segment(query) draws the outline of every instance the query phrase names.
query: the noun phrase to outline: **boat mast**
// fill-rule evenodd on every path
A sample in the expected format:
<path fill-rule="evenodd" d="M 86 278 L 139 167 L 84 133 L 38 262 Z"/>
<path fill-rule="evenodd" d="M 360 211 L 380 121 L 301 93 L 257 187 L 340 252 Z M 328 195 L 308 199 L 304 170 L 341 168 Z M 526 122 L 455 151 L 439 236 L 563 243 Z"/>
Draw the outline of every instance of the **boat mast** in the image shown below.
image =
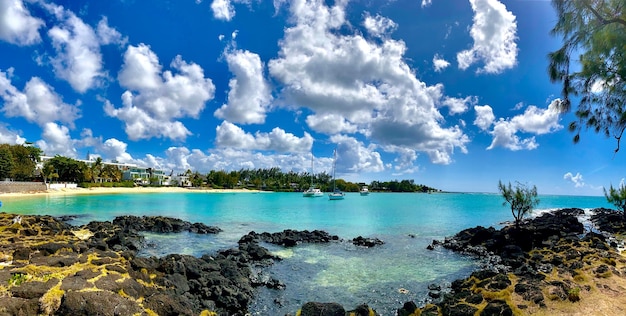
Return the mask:
<path fill-rule="evenodd" d="M 313 163 L 313 159 L 314 157 L 312 153 L 311 154 L 311 188 L 313 188 L 314 182 Z"/>
<path fill-rule="evenodd" d="M 336 190 L 335 174 L 336 164 L 336 148 L 334 151 L 333 169 L 333 192 L 337 191 Z"/>

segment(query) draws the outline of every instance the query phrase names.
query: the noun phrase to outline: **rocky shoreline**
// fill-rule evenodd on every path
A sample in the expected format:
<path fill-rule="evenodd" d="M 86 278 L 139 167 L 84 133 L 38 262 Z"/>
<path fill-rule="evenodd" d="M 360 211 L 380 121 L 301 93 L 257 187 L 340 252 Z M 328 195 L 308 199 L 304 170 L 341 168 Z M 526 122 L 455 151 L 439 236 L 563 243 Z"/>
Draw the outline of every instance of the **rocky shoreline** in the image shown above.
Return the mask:
<path fill-rule="evenodd" d="M 520 227 L 508 226 L 500 229 L 477 227 L 464 230 L 443 241 L 434 241 L 429 248 L 442 247 L 478 258 L 484 262 L 483 269 L 474 272 L 470 277 L 454 281 L 446 293 L 442 293 L 440 288 L 430 289 L 429 295 L 437 300 L 432 304 L 419 308 L 412 302 L 407 302 L 397 313 L 402 316 L 415 315 L 516 315 L 537 314 L 555 315 L 566 303 L 575 306 L 593 294 L 625 289 L 621 285 L 626 279 L 626 259 L 616 250 L 617 242 L 609 240 L 607 232 L 614 234 L 625 233 L 622 213 L 606 209 L 592 209 L 591 222 L 605 233 L 591 231 L 586 232 L 579 218 L 586 213 L 581 209 L 562 209 L 525 221 Z M 620 279 L 619 283 L 610 282 L 611 277 Z M 611 314 L 620 314 L 618 307 Z M 550 305 L 557 305 L 556 309 L 550 309 Z M 581 315 L 596 314 L 581 312 Z M 602 315 L 606 312 L 596 311 Z"/>
<path fill-rule="evenodd" d="M 248 233 L 239 240 L 237 247 L 198 258 L 186 255 L 169 255 L 161 258 L 136 256 L 145 243 L 141 232 L 215 234 L 222 231 L 217 227 L 160 216 L 120 216 L 109 222 L 92 222 L 77 228 L 66 223 L 70 218 L 0 213 L 0 315 L 245 315 L 257 287 L 264 287 L 281 290 L 285 284 L 267 275 L 265 268 L 280 259 L 263 247 L 261 243 L 270 243 L 290 248 L 302 243 L 324 243 L 338 241 L 339 237 L 320 231 L 303 231 L 287 230 L 276 233 Z M 608 290 L 613 284 L 605 281 L 615 278 L 626 279 L 626 261 L 614 248 L 618 245 L 599 232 L 586 232 L 579 218 L 585 212 L 580 209 L 563 209 L 528 220 L 518 228 L 511 226 L 500 229 L 477 227 L 464 230 L 443 241 L 433 241 L 429 249 L 440 247 L 476 257 L 485 267 L 465 279 L 455 281 L 448 287 L 434 284 L 428 287 L 432 303 L 419 307 L 411 301 L 398 308 L 398 315 L 511 315 L 530 314 L 548 309 L 556 302 L 568 302 L 572 304 L 586 300 L 590 293 Z M 348 311 L 338 303 L 308 302 L 295 315 L 378 315 L 365 304 Z M 611 210 L 597 209 L 591 219 L 599 229 L 615 234 L 626 232 L 622 215 Z M 380 239 L 359 237 L 350 241 L 359 247 L 372 247 L 382 244 Z"/>
<path fill-rule="evenodd" d="M 256 287 L 283 289 L 285 284 L 267 275 L 265 267 L 280 259 L 259 244 L 263 242 L 289 247 L 304 243 L 323 243 L 338 241 L 340 237 L 316 230 L 311 232 L 290 230 L 276 233 L 248 233 L 239 240 L 237 247 L 197 258 L 192 256 L 174 254 L 159 258 L 137 256 L 137 252 L 145 245 L 141 232 L 215 234 L 221 232 L 220 228 L 199 223 L 190 223 L 179 219 L 159 216 L 120 216 L 111 221 L 94 221 L 80 227 L 75 227 L 66 223 L 72 216 L 59 217 L 0 213 L 0 311 L 1 315 L 246 315 Z M 370 247 L 384 243 L 379 240 L 359 236 L 352 241 L 357 246 Z"/>

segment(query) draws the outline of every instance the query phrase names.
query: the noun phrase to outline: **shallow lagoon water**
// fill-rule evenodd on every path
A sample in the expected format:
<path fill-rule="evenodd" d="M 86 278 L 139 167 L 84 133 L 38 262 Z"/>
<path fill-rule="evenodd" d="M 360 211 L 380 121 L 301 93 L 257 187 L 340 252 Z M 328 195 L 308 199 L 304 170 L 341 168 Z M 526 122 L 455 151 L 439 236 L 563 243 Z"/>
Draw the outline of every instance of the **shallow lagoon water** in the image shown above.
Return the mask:
<path fill-rule="evenodd" d="M 217 235 L 198 235 L 186 233 L 171 235 L 145 234 L 149 245 L 141 254 L 159 256 L 171 253 L 180 253 L 198 256 L 236 246 L 240 237 L 251 231 L 262 232 L 275 232 L 287 229 L 309 230 L 320 229 L 339 236 L 344 241 L 321 245 L 301 245 L 288 249 L 271 245 L 265 245 L 284 259 L 270 267 L 270 274 L 287 285 L 284 291 L 261 289 L 257 299 L 251 306 L 252 315 L 282 315 L 295 312 L 306 301 L 336 301 L 351 309 L 360 303 L 367 303 L 383 315 L 395 315 L 395 310 L 408 300 L 424 303 L 427 299 L 427 285 L 433 283 L 444 285 L 458 278 L 468 276 L 475 267 L 477 262 L 443 249 L 428 251 L 425 247 L 435 239 L 442 239 L 463 229 L 479 225 L 500 227 L 503 222 L 512 220 L 510 211 L 502 205 L 502 198 L 495 194 L 468 194 L 456 193 L 428 194 L 374 193 L 365 197 L 355 194 L 347 194 L 345 201 L 330 201 L 326 198 L 304 198 L 297 193 L 153 193 L 149 194 L 132 194 L 47 196 L 27 198 L 2 198 L 3 204 L 1 211 L 21 214 L 74 215 L 79 216 L 70 224 L 81 225 L 94 220 L 110 220 L 119 215 L 164 215 L 221 227 L 224 231 Z M 591 208 L 612 207 L 602 197 L 556 196 L 542 196 L 538 211 L 569 207 Z M 384 245 L 368 249 L 356 247 L 349 242 L 356 236 L 375 237 L 385 241 Z M 400 293 L 401 288 L 409 292 Z"/>

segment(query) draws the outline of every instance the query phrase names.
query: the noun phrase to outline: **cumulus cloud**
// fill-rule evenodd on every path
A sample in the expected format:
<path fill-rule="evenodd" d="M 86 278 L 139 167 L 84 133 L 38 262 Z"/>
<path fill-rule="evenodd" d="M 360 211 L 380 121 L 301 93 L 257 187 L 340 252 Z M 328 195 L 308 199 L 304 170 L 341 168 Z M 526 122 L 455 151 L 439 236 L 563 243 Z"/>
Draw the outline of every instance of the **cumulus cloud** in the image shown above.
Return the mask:
<path fill-rule="evenodd" d="M 560 130 L 563 127 L 559 124 L 560 114 L 559 106 L 561 99 L 556 99 L 550 103 L 547 109 L 541 109 L 532 105 L 527 107 L 523 114 L 517 115 L 510 119 L 501 118 L 494 123 L 494 116 L 490 106 L 476 107 L 477 117 L 473 124 L 478 126 L 483 130 L 487 130 L 493 122 L 494 128 L 490 133 L 493 137 L 493 141 L 487 149 L 492 149 L 496 147 L 502 147 L 514 150 L 528 149 L 529 150 L 535 149 L 539 146 L 534 136 L 523 139 L 516 134 L 522 132 L 530 134 L 539 135 L 550 133 Z"/>
<path fill-rule="evenodd" d="M 432 0 L 422 0 L 421 5 L 422 8 L 430 6 L 432 4 Z"/>
<path fill-rule="evenodd" d="M 235 13 L 234 7 L 232 6 L 231 1 L 227 0 L 214 0 L 211 5 L 211 8 L 213 12 L 214 17 L 221 20 L 230 21 L 234 17 Z"/>
<path fill-rule="evenodd" d="M 393 168 L 395 172 L 391 173 L 395 176 L 406 174 L 414 173 L 419 170 L 419 166 L 416 166 L 415 163 L 418 157 L 417 152 L 408 148 L 402 147 L 393 146 L 389 146 L 384 150 L 388 152 L 393 152 L 397 154 L 397 156 L 394 160 L 394 164 Z"/>
<path fill-rule="evenodd" d="M 45 155 L 52 156 L 59 155 L 72 158 L 77 158 L 77 152 L 74 146 L 74 142 L 69 134 L 69 129 L 65 126 L 50 122 L 43 125 L 42 139 L 36 142 L 36 145 L 43 151 Z"/>
<path fill-rule="evenodd" d="M 331 135 L 341 133 L 355 133 L 357 130 L 357 126 L 349 122 L 342 116 L 338 114 L 332 113 L 327 113 L 325 114 L 315 114 L 307 116 L 306 121 L 309 127 L 316 131 Z"/>
<path fill-rule="evenodd" d="M 337 172 L 342 173 L 377 172 L 384 171 L 384 166 L 380 154 L 376 150 L 376 146 L 372 144 L 365 146 L 365 144 L 352 137 L 344 135 L 336 135 L 331 137 L 331 141 L 337 144 Z"/>
<path fill-rule="evenodd" d="M 129 89 L 122 94 L 122 108 L 115 108 L 109 101 L 105 101 L 105 113 L 112 117 L 116 117 L 125 123 L 125 130 L 130 140 L 148 139 L 155 137 L 160 137 L 178 140 L 184 139 L 192 133 L 178 119 L 186 117 L 197 118 L 207 102 L 213 98 L 215 87 L 210 78 L 205 78 L 203 69 L 198 64 L 185 62 L 180 55 L 175 57 L 170 66 L 173 70 L 162 71 L 158 58 L 147 45 L 141 44 L 137 46 L 129 46 L 124 55 L 124 63 L 118 75 L 118 79 L 122 87 Z"/>
<path fill-rule="evenodd" d="M 127 154 L 127 145 L 126 143 L 115 138 L 109 138 L 100 145 L 99 148 L 103 154 L 110 159 L 117 161 L 121 163 L 137 163 L 128 152 Z"/>
<path fill-rule="evenodd" d="M 450 114 L 454 115 L 455 114 L 460 114 L 466 112 L 469 106 L 469 105 L 473 105 L 477 103 L 477 97 L 473 96 L 469 96 L 465 98 L 444 97 L 442 101 L 442 105 L 447 106 L 449 109 Z"/>
<path fill-rule="evenodd" d="M 26 140 L 26 139 L 20 136 L 19 132 L 11 130 L 6 126 L 4 124 L 0 124 L 0 143 L 5 144 L 23 144 Z"/>
<path fill-rule="evenodd" d="M 37 77 L 31 78 L 26 84 L 22 92 L 11 84 L 11 78 L 14 69 L 11 68 L 6 72 L 0 71 L 0 98 L 4 101 L 1 110 L 6 117 L 22 117 L 28 121 L 43 127 L 48 123 L 55 121 L 68 124 L 71 128 L 74 126 L 74 122 L 79 116 L 79 111 L 77 106 L 70 105 L 63 102 L 60 95 L 55 92 L 53 88 Z"/>
<path fill-rule="evenodd" d="M 313 139 L 311 135 L 305 132 L 303 137 L 300 138 L 277 127 L 273 129 L 270 133 L 265 133 L 257 132 L 253 135 L 244 131 L 243 129 L 227 121 L 225 121 L 216 128 L 216 145 L 222 147 L 229 147 L 246 150 L 255 150 L 272 151 L 280 153 L 290 153 L 288 152 L 299 153 L 310 152 L 313 143 Z"/>
<path fill-rule="evenodd" d="M 236 13 L 233 3 L 242 3 L 246 4 L 249 3 L 249 0 L 214 0 L 211 4 L 211 9 L 213 13 L 214 18 L 221 20 L 227 21 L 231 21 L 234 17 Z"/>
<path fill-rule="evenodd" d="M 511 121 L 523 131 L 540 135 L 554 132 L 561 129 L 562 127 L 559 123 L 560 113 L 561 115 L 560 107 L 561 99 L 554 99 L 549 105 L 547 109 L 541 109 L 532 105 L 527 107 L 527 108 L 522 115 L 515 116 Z"/>
<path fill-rule="evenodd" d="M 0 0 L 0 40 L 22 46 L 35 44 L 40 42 L 41 38 L 38 29 L 44 25 L 44 21 L 38 18 L 31 16 L 29 11 L 25 6 L 23 0 Z"/>
<path fill-rule="evenodd" d="M 253 123 L 261 124 L 265 122 L 266 112 L 272 99 L 271 94 L 271 90 L 263 75 L 263 63 L 258 55 L 248 51 L 236 50 L 230 51 L 226 50 L 225 56 L 229 69 L 236 77 L 229 81 L 229 85 L 228 102 L 214 112 L 216 117 L 236 123 L 248 124 Z"/>
<path fill-rule="evenodd" d="M 388 18 L 379 15 L 377 14 L 374 18 L 368 13 L 366 13 L 365 18 L 363 25 L 370 34 L 375 37 L 384 37 L 390 34 L 397 29 L 397 24 L 392 20 Z"/>
<path fill-rule="evenodd" d="M 476 105 L 474 109 L 476 113 L 476 118 L 473 123 L 481 129 L 486 132 L 495 120 L 495 116 L 492 109 L 489 105 L 480 106 Z"/>
<path fill-rule="evenodd" d="M 106 76 L 103 67 L 102 55 L 100 51 L 100 45 L 113 43 L 121 44 L 124 40 L 116 30 L 108 26 L 106 18 L 102 19 L 95 30 L 72 12 L 54 4 L 44 2 L 43 7 L 55 16 L 58 23 L 47 31 L 57 55 L 50 60 L 57 76 L 69 82 L 73 89 L 81 93 L 91 88 L 101 85 Z"/>
<path fill-rule="evenodd" d="M 99 39 L 99 41 L 102 45 L 115 44 L 121 46 L 125 46 L 128 41 L 128 37 L 123 37 L 116 29 L 109 26 L 107 17 L 102 17 L 97 26 L 96 32 Z"/>
<path fill-rule="evenodd" d="M 433 57 L 433 65 L 436 72 L 440 72 L 442 71 L 450 65 L 450 63 L 446 60 L 441 57 L 437 54 Z"/>
<path fill-rule="evenodd" d="M 473 24 L 470 31 L 470 34 L 474 42 L 472 48 L 462 51 L 457 54 L 457 61 L 460 69 L 464 70 L 476 62 L 482 61 L 485 65 L 477 71 L 479 72 L 494 73 L 499 73 L 516 65 L 518 49 L 516 43 L 517 35 L 516 37 L 517 27 L 516 18 L 499 0 L 470 0 L 471 5 L 474 12 Z"/>
<path fill-rule="evenodd" d="M 428 86 L 416 78 L 415 73 L 405 61 L 406 46 L 404 42 L 384 37 L 376 41 L 369 41 L 357 33 L 344 33 L 342 27 L 346 25 L 345 14 L 346 1 L 338 1 L 330 8 L 321 0 L 299 0 L 289 3 L 292 25 L 285 30 L 285 36 L 280 42 L 279 56 L 268 63 L 270 74 L 285 87 L 280 91 L 283 103 L 293 107 L 306 107 L 316 115 L 306 120 L 312 128 L 320 128 L 319 132 L 338 132 L 322 123 L 327 117 L 365 135 L 380 144 L 381 148 L 392 145 L 405 147 L 426 152 L 434 163 L 450 163 L 455 149 L 465 152 L 469 139 L 458 126 L 445 127 L 442 115 L 436 109 L 441 100 L 443 85 Z"/>
<path fill-rule="evenodd" d="M 310 171 L 310 164 L 311 158 L 309 153 L 296 154 L 292 153 L 287 154 L 281 153 L 261 153 L 248 150 L 237 149 L 232 147 L 223 147 L 211 149 L 209 152 L 204 152 L 198 149 L 189 149 L 185 147 L 171 147 L 166 150 L 165 158 L 154 157 L 156 162 L 165 170 L 173 170 L 176 172 L 183 172 L 188 169 L 205 173 L 211 170 L 232 170 L 247 169 L 272 168 L 278 166 L 284 171 L 292 170 L 298 172 Z M 321 158 L 317 157 L 315 161 L 316 172 L 330 172 L 332 164 L 332 158 Z"/>
<path fill-rule="evenodd" d="M 505 120 L 501 118 L 499 121 L 495 122 L 493 130 L 489 133 L 494 137 L 490 146 L 486 148 L 490 150 L 496 147 L 503 147 L 514 151 L 526 149 L 527 150 L 532 150 L 537 148 L 538 146 L 534 136 L 529 138 L 522 139 L 517 135 L 518 129 L 516 125 L 510 121 Z"/>
<path fill-rule="evenodd" d="M 583 176 L 579 173 L 577 171 L 576 175 L 574 175 L 570 172 L 567 172 L 563 177 L 563 179 L 569 181 L 573 183 L 576 188 L 583 187 L 585 186 L 584 179 L 583 181 Z"/>

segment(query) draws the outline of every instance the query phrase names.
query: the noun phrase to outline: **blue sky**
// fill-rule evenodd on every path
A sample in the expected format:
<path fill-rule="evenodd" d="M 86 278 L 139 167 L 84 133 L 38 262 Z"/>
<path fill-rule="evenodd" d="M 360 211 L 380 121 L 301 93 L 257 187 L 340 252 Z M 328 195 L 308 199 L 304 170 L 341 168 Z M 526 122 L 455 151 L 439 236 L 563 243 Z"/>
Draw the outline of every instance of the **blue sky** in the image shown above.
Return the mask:
<path fill-rule="evenodd" d="M 407 179 L 449 191 L 496 192 L 498 180 L 531 183 L 543 194 L 601 195 L 603 186 L 619 185 L 625 173 L 624 153 L 613 154 L 615 140 L 586 131 L 576 146 L 567 127 L 574 115 L 556 112 L 560 86 L 550 83 L 547 73 L 547 54 L 560 46 L 560 39 L 548 34 L 557 19 L 549 0 L 398 0 L 392 1 L 134 0 L 82 1 L 0 0 L 0 143 L 34 142 L 48 154 L 84 158 L 88 153 L 112 160 L 177 171 L 280 167 L 284 170 L 309 171 L 312 153 L 316 172 L 331 170 L 333 150 L 337 148 L 337 176 L 352 181 Z"/>

